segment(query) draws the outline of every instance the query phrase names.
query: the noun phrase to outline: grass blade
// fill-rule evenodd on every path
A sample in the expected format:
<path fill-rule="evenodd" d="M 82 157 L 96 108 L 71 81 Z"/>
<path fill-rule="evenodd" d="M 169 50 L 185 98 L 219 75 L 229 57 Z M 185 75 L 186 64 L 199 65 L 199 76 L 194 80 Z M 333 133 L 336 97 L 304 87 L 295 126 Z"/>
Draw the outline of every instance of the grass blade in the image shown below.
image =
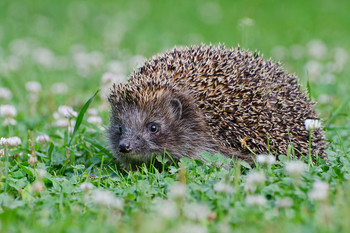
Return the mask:
<path fill-rule="evenodd" d="M 310 82 L 308 77 L 307 82 L 307 86 L 308 96 L 311 101 L 312 98 L 311 87 Z"/>
<path fill-rule="evenodd" d="M 89 106 L 96 95 L 98 94 L 99 90 L 99 88 L 95 93 L 84 105 L 79 113 L 79 114 L 76 121 L 72 135 L 68 144 L 70 146 L 73 140 L 73 139 L 77 132 L 82 122 L 84 116 Z"/>

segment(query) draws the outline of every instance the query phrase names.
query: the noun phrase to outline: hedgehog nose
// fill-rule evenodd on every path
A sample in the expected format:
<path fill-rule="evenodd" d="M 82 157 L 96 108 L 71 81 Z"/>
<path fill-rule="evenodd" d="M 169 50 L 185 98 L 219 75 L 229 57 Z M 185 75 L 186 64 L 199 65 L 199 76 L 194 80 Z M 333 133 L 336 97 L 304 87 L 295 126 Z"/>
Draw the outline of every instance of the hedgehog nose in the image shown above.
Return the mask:
<path fill-rule="evenodd" d="M 119 146 L 120 152 L 124 153 L 128 153 L 131 152 L 132 148 L 130 143 L 126 141 L 121 141 Z"/>

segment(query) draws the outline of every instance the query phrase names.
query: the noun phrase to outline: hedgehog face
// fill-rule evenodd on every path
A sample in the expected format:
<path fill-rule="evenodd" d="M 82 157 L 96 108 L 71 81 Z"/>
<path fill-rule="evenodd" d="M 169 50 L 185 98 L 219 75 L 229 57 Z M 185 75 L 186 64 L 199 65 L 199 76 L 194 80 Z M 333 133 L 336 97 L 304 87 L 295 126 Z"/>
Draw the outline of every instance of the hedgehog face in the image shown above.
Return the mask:
<path fill-rule="evenodd" d="M 123 102 L 117 103 L 115 108 L 112 108 L 111 122 L 109 129 L 109 139 L 111 148 L 119 161 L 130 163 L 148 163 L 153 155 L 154 157 L 159 154 L 163 155 L 165 150 L 171 150 L 172 146 L 167 142 L 172 142 L 177 141 L 180 137 L 177 130 L 181 121 L 182 113 L 182 105 L 179 99 L 166 97 L 168 98 L 156 98 L 147 103 L 141 105 L 139 104 Z"/>

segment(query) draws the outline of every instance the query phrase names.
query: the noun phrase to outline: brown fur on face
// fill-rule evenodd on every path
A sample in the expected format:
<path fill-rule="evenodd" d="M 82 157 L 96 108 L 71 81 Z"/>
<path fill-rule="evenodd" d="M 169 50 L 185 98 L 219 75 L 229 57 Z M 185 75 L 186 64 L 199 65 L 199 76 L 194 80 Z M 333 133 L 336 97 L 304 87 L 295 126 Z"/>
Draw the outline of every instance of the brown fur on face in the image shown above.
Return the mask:
<path fill-rule="evenodd" d="M 149 161 L 151 154 L 163 154 L 164 148 L 176 160 L 182 157 L 198 158 L 202 152 L 207 151 L 211 153 L 220 152 L 226 156 L 233 156 L 250 162 L 252 155 L 249 150 L 258 153 L 286 154 L 290 144 L 294 147 L 296 156 L 302 156 L 308 154 L 309 148 L 309 133 L 305 128 L 304 123 L 306 119 L 317 119 L 318 115 L 313 108 L 313 104 L 297 82 L 296 76 L 286 73 L 280 65 L 269 60 L 263 60 L 262 56 L 237 49 L 230 50 L 223 47 L 200 46 L 190 48 L 176 49 L 151 59 L 131 75 L 128 83 L 115 85 L 109 98 L 112 107 L 109 137 L 111 147 L 118 160 L 126 164 L 138 164 Z M 311 142 L 312 154 L 326 157 L 324 151 L 326 145 L 322 129 L 317 129 L 312 132 Z M 158 124 L 161 130 L 158 135 L 150 134 L 146 127 L 153 122 Z M 128 145 L 132 151 L 126 151 L 124 146 L 120 151 L 120 145 Z"/>

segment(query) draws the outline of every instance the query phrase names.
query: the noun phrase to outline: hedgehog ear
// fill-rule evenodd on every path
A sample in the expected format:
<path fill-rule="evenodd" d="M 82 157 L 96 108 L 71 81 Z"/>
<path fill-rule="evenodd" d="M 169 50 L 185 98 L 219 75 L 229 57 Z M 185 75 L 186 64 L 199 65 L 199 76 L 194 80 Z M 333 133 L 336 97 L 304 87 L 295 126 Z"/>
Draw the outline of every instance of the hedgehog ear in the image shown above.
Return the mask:
<path fill-rule="evenodd" d="M 170 100 L 170 105 L 172 110 L 174 114 L 177 119 L 180 119 L 182 115 L 182 105 L 179 99 L 175 98 Z"/>

